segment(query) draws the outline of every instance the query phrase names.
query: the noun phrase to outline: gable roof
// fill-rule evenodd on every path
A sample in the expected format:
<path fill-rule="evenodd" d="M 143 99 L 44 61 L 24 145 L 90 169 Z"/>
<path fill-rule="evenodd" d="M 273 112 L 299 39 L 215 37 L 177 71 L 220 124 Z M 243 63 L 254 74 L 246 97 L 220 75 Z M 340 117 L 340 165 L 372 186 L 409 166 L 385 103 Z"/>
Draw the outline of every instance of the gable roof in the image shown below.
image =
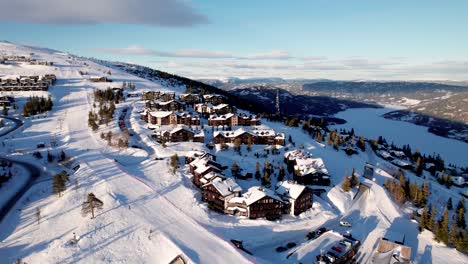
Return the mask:
<path fill-rule="evenodd" d="M 274 199 L 282 203 L 282 199 L 278 196 L 271 190 L 267 188 L 257 187 L 259 186 L 255 186 L 250 188 L 249 188 L 247 192 L 243 194 L 244 199 L 245 197 L 245 202 L 247 206 L 248 206 L 256 202 L 265 197 L 273 198 Z"/>
<path fill-rule="evenodd" d="M 291 198 L 295 200 L 302 194 L 307 187 L 303 185 L 287 181 L 283 181 L 278 183 L 276 191 L 280 196 L 283 196 L 287 198 Z"/>
<path fill-rule="evenodd" d="M 243 190 L 242 189 L 233 179 L 229 178 L 224 180 L 220 178 L 216 178 L 210 183 L 209 184 L 216 188 L 216 189 L 222 196 L 226 196 L 231 194 L 235 192 L 240 192 Z"/>
<path fill-rule="evenodd" d="M 153 117 L 160 118 L 162 118 L 167 117 L 172 114 L 172 111 L 152 111 L 148 113 Z"/>

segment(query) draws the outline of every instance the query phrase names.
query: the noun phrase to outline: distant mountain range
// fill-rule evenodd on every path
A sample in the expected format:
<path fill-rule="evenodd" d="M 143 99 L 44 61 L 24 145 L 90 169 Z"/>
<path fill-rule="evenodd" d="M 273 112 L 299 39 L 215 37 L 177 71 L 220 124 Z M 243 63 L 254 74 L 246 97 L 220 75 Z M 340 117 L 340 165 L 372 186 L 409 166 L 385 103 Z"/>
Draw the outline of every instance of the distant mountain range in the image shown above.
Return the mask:
<path fill-rule="evenodd" d="M 230 78 L 222 80 L 201 80 L 224 90 L 240 94 L 241 90 L 280 89 L 287 91 L 293 95 L 308 96 L 324 96 L 362 103 L 367 103 L 385 105 L 394 105 L 404 107 L 411 111 L 426 115 L 468 124 L 468 82 L 442 81 L 341 81 L 318 79 L 304 79 L 290 80 L 278 78 L 262 78 L 248 79 Z"/>

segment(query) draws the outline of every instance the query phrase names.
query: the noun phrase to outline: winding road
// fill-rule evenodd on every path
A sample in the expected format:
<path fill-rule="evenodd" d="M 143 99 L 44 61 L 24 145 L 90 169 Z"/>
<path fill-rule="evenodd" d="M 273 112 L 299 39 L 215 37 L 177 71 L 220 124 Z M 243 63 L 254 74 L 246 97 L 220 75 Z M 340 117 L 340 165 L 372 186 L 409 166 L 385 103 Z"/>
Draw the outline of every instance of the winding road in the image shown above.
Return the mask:
<path fill-rule="evenodd" d="M 36 165 L 26 162 L 8 158 L 0 155 L 0 159 L 13 162 L 13 163 L 23 167 L 29 174 L 29 178 L 26 184 L 25 184 L 17 191 L 15 195 L 10 198 L 5 204 L 4 206 L 0 207 L 0 224 L 5 217 L 12 208 L 17 202 L 27 191 L 30 187 L 34 185 L 36 180 L 42 175 L 42 169 Z M 0 117 L 11 120 L 15 123 L 15 127 L 12 128 L 7 131 L 0 134 L 0 138 L 16 130 L 24 124 L 22 120 L 15 118 L 1 115 Z"/>
<path fill-rule="evenodd" d="M 8 130 L 1 133 L 0 132 L 0 137 L 2 137 L 14 131 L 23 125 L 24 122 L 22 120 L 15 118 L 10 117 L 8 116 L 0 115 L 0 118 L 8 119 L 14 122 L 15 124 L 16 125 L 12 128 L 11 128 Z"/>

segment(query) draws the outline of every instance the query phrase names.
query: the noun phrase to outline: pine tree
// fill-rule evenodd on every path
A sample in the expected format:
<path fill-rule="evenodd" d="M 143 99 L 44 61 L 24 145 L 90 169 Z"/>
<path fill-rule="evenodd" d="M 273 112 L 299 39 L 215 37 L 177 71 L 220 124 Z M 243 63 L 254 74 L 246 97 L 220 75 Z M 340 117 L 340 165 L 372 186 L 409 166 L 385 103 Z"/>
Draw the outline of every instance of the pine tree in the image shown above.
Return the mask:
<path fill-rule="evenodd" d="M 350 180 L 350 186 L 353 187 L 357 186 L 359 183 L 359 181 L 356 175 L 354 167 L 352 173 Z"/>
<path fill-rule="evenodd" d="M 448 239 L 448 243 L 454 246 L 456 245 L 458 236 L 458 230 L 457 226 L 455 222 L 453 222 L 451 226 L 449 235 Z"/>
<path fill-rule="evenodd" d="M 464 208 L 460 208 L 462 209 L 458 210 L 456 219 L 457 225 L 459 228 L 464 229 L 466 228 L 465 212 Z"/>
<path fill-rule="evenodd" d="M 91 213 L 92 217 L 91 218 L 92 220 L 95 216 L 95 210 L 97 210 L 102 209 L 103 205 L 103 202 L 97 198 L 96 197 L 93 193 L 89 193 L 87 197 L 87 199 L 82 205 L 82 213 L 83 217 L 84 217 L 90 213 Z"/>
<path fill-rule="evenodd" d="M 278 180 L 279 181 L 283 181 L 285 176 L 285 170 L 283 165 L 280 165 L 279 169 Z"/>
<path fill-rule="evenodd" d="M 423 160 L 421 156 L 418 156 L 417 159 L 415 167 L 415 172 L 417 176 L 421 176 L 423 171 Z"/>
<path fill-rule="evenodd" d="M 258 162 L 256 162 L 255 177 L 255 179 L 260 180 L 261 176 L 260 171 L 260 163 Z"/>
<path fill-rule="evenodd" d="M 237 178 L 238 174 L 239 176 L 240 169 L 239 165 L 235 162 L 234 162 L 231 167 L 231 172 L 234 177 Z"/>
<path fill-rule="evenodd" d="M 465 205 L 464 197 L 462 197 L 457 205 L 456 212 L 456 218 L 457 226 L 462 229 L 466 229 L 465 213 L 466 212 Z"/>
<path fill-rule="evenodd" d="M 365 141 L 363 137 L 361 136 L 360 136 L 356 145 L 363 151 L 365 151 Z"/>
<path fill-rule="evenodd" d="M 447 202 L 447 208 L 448 210 L 452 210 L 453 208 L 452 199 L 450 196 Z"/>
<path fill-rule="evenodd" d="M 47 155 L 47 159 L 49 163 L 53 161 L 54 159 L 54 157 L 48 150 Z"/>
<path fill-rule="evenodd" d="M 431 207 L 430 216 L 427 224 L 427 228 L 435 233 L 435 228 L 436 216 L 437 214 L 435 206 L 433 206 Z"/>
<path fill-rule="evenodd" d="M 234 150 L 240 154 L 241 146 L 241 140 L 238 138 L 237 137 L 234 141 Z"/>
<path fill-rule="evenodd" d="M 466 231 L 467 230 L 462 229 L 459 233 L 457 238 L 456 249 L 461 252 L 467 253 L 468 251 L 468 235 Z"/>
<path fill-rule="evenodd" d="M 449 216 L 447 208 L 445 208 L 442 218 L 442 219 L 438 225 L 437 231 L 437 235 L 438 239 L 446 244 L 448 244 L 449 236 Z"/>
<path fill-rule="evenodd" d="M 175 154 L 171 156 L 170 161 L 170 165 L 172 169 L 172 173 L 175 174 L 176 171 L 179 166 L 179 159 L 177 154 Z"/>
<path fill-rule="evenodd" d="M 427 180 L 424 180 L 422 186 L 421 200 L 421 204 L 426 204 L 428 198 L 430 194 L 429 188 Z"/>
<path fill-rule="evenodd" d="M 55 174 L 53 180 L 53 190 L 54 194 L 58 194 L 59 197 L 61 197 L 61 193 L 65 191 L 66 189 L 66 182 L 63 176 L 59 174 Z"/>
<path fill-rule="evenodd" d="M 342 190 L 345 192 L 349 192 L 351 188 L 350 176 L 349 178 L 349 176 L 345 176 L 342 184 Z"/>
<path fill-rule="evenodd" d="M 428 214 L 429 214 L 427 206 L 426 205 L 423 209 L 421 216 L 419 228 L 420 230 L 421 231 L 425 229 L 428 229 L 428 224 L 429 218 Z"/>
<path fill-rule="evenodd" d="M 60 161 L 64 161 L 66 159 L 66 155 L 64 151 L 62 150 L 59 155 L 60 159 Z"/>
<path fill-rule="evenodd" d="M 271 179 L 270 174 L 268 170 L 267 169 L 264 173 L 263 177 L 262 178 L 262 185 L 263 185 L 267 187 L 269 187 L 271 184 Z"/>
<path fill-rule="evenodd" d="M 40 223 L 41 217 L 41 211 L 39 207 L 37 207 L 36 210 L 35 215 L 37 223 L 38 224 Z"/>

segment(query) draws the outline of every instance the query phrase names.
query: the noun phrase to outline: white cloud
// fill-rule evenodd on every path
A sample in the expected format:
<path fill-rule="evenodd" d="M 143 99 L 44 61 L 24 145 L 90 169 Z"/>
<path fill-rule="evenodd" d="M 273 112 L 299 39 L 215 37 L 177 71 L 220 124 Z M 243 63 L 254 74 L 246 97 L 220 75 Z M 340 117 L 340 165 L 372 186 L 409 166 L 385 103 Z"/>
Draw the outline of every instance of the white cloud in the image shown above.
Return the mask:
<path fill-rule="evenodd" d="M 273 60 L 285 60 L 295 58 L 289 54 L 289 52 L 282 50 L 274 50 L 269 52 L 263 53 L 252 54 L 250 55 L 238 57 L 241 59 L 245 59 L 262 60 L 268 60 L 266 59 Z"/>
<path fill-rule="evenodd" d="M 182 61 L 156 62 L 155 67 L 168 71 L 195 77 L 230 77 L 234 76 L 239 77 L 271 77 L 294 78 L 323 78 L 347 80 L 363 79 L 376 80 L 468 80 L 468 61 L 443 61 L 429 62 L 425 64 L 412 64 L 400 62 L 392 58 L 387 60 L 348 59 L 336 60 L 317 61 L 300 63 L 296 60 L 292 61 L 252 61 L 234 60 L 224 61 Z"/>
<path fill-rule="evenodd" d="M 1 15 L 0 20 L 7 21 L 13 21 L 33 23 L 58 24 L 87 24 L 110 23 L 135 24 L 142 24 L 156 26 L 189 26 L 208 22 L 208 18 L 199 13 L 190 5 L 186 1 L 176 0 L 2 0 L 0 4 Z"/>
<path fill-rule="evenodd" d="M 96 48 L 92 50 L 103 53 L 125 55 L 136 55 L 165 57 L 194 58 L 232 58 L 233 56 L 228 53 L 220 51 L 210 51 L 190 49 L 186 49 L 170 52 L 152 50 L 139 45 L 133 45 L 128 47 L 122 48 Z"/>
<path fill-rule="evenodd" d="M 293 59 L 294 57 L 290 55 L 287 51 L 279 50 L 274 50 L 269 52 L 252 54 L 243 56 L 244 55 L 235 55 L 227 52 L 221 51 L 198 50 L 194 49 L 186 49 L 174 51 L 160 51 L 146 48 L 140 45 L 132 45 L 132 46 L 121 48 L 94 48 L 93 50 L 98 52 L 111 54 L 128 55 L 147 55 L 163 57 L 197 58 L 218 59 L 224 59 L 228 58 L 232 59 L 253 60 L 284 60 Z"/>

